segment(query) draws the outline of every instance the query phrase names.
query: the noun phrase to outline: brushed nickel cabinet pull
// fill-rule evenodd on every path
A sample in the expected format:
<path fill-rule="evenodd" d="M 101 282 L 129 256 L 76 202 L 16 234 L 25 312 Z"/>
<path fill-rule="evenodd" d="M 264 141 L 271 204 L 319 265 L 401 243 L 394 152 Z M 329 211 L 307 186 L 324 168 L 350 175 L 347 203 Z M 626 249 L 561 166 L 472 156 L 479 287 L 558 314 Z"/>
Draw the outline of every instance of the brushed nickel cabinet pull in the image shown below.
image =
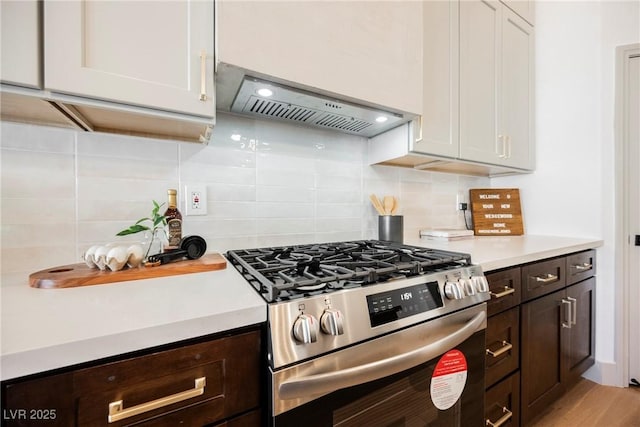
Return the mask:
<path fill-rule="evenodd" d="M 545 276 L 547 277 L 535 276 L 536 282 L 549 283 L 553 282 L 558 280 L 558 276 L 552 274 L 548 274 Z"/>
<path fill-rule="evenodd" d="M 504 158 L 506 157 L 505 150 L 505 140 L 503 135 L 498 135 L 496 141 L 495 147 L 495 151 L 499 158 Z M 498 149 L 501 144 L 501 150 Z M 499 153 L 502 152 L 502 154 Z"/>
<path fill-rule="evenodd" d="M 502 347 L 498 350 L 494 352 L 488 349 L 486 349 L 486 354 L 488 354 L 495 358 L 496 358 L 513 348 L 512 344 L 508 342 L 503 340 L 502 343 Z"/>
<path fill-rule="evenodd" d="M 498 293 L 490 292 L 491 297 L 498 299 L 514 293 L 516 289 L 505 286 L 505 290 L 501 292 Z"/>
<path fill-rule="evenodd" d="M 109 409 L 108 422 L 111 423 L 137 415 L 179 402 L 204 394 L 206 383 L 206 377 L 195 378 L 195 388 L 134 406 L 130 408 L 124 409 L 124 405 L 123 400 L 116 401 L 109 403 Z"/>
<path fill-rule="evenodd" d="M 576 325 L 577 319 L 577 301 L 576 299 L 571 297 L 567 297 L 567 301 L 568 299 L 571 303 L 572 308 L 571 323 L 574 325 Z"/>
<path fill-rule="evenodd" d="M 566 322 L 562 320 L 562 327 L 565 328 L 571 329 L 572 325 L 571 319 L 572 317 L 572 302 L 565 299 L 562 299 L 561 303 L 565 308 L 565 316 Z"/>
<path fill-rule="evenodd" d="M 206 60 L 207 56 L 206 54 L 206 50 L 201 50 L 200 56 L 201 62 L 201 90 L 200 99 L 201 101 L 205 101 L 207 100 L 206 89 Z"/>
<path fill-rule="evenodd" d="M 504 415 L 494 423 L 495 422 L 492 422 L 488 419 L 486 419 L 486 426 L 493 427 L 499 427 L 509 420 L 512 416 L 512 412 L 507 408 L 503 406 L 502 410 L 505 415 Z"/>
<path fill-rule="evenodd" d="M 577 270 L 582 270 L 580 271 L 588 270 L 592 268 L 592 264 L 588 263 L 585 263 L 581 264 L 571 266 Z"/>
<path fill-rule="evenodd" d="M 416 138 L 414 142 L 421 142 L 423 139 L 423 116 L 421 115 L 419 119 L 419 134 L 418 138 Z"/>

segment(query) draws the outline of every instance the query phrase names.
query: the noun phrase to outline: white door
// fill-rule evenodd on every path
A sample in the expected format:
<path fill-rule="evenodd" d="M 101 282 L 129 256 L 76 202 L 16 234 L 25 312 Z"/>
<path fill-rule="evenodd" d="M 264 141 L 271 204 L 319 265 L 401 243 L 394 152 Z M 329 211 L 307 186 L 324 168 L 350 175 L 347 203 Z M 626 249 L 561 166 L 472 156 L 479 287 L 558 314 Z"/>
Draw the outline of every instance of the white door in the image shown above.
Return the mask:
<path fill-rule="evenodd" d="M 433 154 L 455 158 L 459 156 L 458 120 L 459 112 L 458 94 L 459 72 L 459 3 L 454 1 L 449 2 L 437 1 L 424 1 L 423 6 L 423 73 L 424 77 L 422 101 L 423 105 L 421 138 L 411 141 L 410 151 L 428 154 Z"/>
<path fill-rule="evenodd" d="M 499 65 L 500 56 L 501 6 L 498 1 L 481 1 L 460 1 L 460 136 L 460 155 L 461 159 L 492 163 L 500 163 L 498 140 L 499 109 L 498 109 L 500 73 L 501 69 Z"/>
<path fill-rule="evenodd" d="M 0 82 L 38 88 L 41 83 L 40 39 L 39 14 L 40 4 L 35 0 L 27 0 L 15 1 L 1 0 L 0 5 L 0 34 L 2 59 L 0 63 Z"/>
<path fill-rule="evenodd" d="M 80 1 L 44 1 L 44 20 L 45 88 L 53 91 L 149 107 L 161 110 L 181 112 L 206 117 L 213 117 L 215 112 L 213 81 L 214 18 L 213 1 L 101 1 L 84 0 Z"/>
<path fill-rule="evenodd" d="M 630 293 L 629 298 L 630 303 L 629 310 L 630 315 L 629 360 L 629 377 L 640 381 L 640 311 L 637 306 L 640 299 L 640 246 L 635 246 L 635 235 L 640 236 L 640 172 L 638 167 L 640 160 L 640 54 L 627 59 L 628 74 L 629 78 L 627 82 L 628 86 L 624 92 L 628 108 L 626 116 L 626 144 L 628 151 L 628 159 L 626 165 L 627 175 L 626 186 L 628 205 L 628 226 L 629 238 L 628 276 Z"/>
<path fill-rule="evenodd" d="M 533 90 L 534 74 L 534 29 L 516 14 L 507 8 L 503 8 L 502 31 L 502 54 L 501 97 L 501 121 L 499 125 L 499 133 L 503 135 L 506 151 L 503 161 L 505 165 L 531 170 L 534 166 L 533 124 L 534 116 Z"/>

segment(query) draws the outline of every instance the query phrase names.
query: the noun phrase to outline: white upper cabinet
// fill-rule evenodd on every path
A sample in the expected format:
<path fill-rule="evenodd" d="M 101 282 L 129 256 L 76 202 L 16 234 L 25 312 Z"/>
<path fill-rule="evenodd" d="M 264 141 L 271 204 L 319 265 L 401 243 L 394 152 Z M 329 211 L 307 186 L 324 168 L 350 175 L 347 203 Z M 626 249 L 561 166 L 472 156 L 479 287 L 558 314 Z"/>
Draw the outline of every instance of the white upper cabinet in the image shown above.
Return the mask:
<path fill-rule="evenodd" d="M 48 1 L 44 1 L 44 87 L 52 92 L 69 94 L 137 106 L 204 117 L 215 117 L 213 74 L 214 26 L 214 1 L 168 1 L 156 2 L 134 1 Z"/>
<path fill-rule="evenodd" d="M 534 46 L 533 27 L 498 0 L 423 1 L 423 68 L 422 117 L 406 129 L 372 139 L 369 145 L 369 163 L 395 165 L 424 169 L 482 175 L 520 173 L 534 169 Z"/>
<path fill-rule="evenodd" d="M 529 169 L 533 169 L 535 161 L 534 116 L 534 39 L 533 28 L 517 15 L 507 8 L 503 9 L 502 27 L 501 98 L 500 131 L 506 146 L 506 152 L 503 163 L 508 166 Z"/>
<path fill-rule="evenodd" d="M 534 168 L 533 112 L 534 54 L 533 28 L 521 18 L 498 1 L 461 1 L 460 9 L 460 159 L 476 161 L 529 170 Z"/>
<path fill-rule="evenodd" d="M 422 3 L 410 1 L 245 1 L 219 0 L 217 6 L 218 61 L 297 84 L 310 89 L 340 95 L 345 98 L 421 115 L 422 71 Z"/>
<path fill-rule="evenodd" d="M 496 163 L 501 161 L 502 148 L 499 144 L 498 122 L 499 118 L 498 98 L 500 65 L 500 34 L 502 5 L 497 1 L 474 0 L 460 2 L 460 158 L 488 163 Z"/>
<path fill-rule="evenodd" d="M 0 82 L 29 87 L 38 88 L 41 83 L 41 58 L 39 10 L 41 4 L 36 0 L 1 0 L 0 5 L 0 32 L 2 57 L 0 63 Z"/>
<path fill-rule="evenodd" d="M 459 156 L 458 125 L 459 94 L 458 81 L 459 58 L 458 54 L 459 32 L 458 18 L 459 14 L 459 3 L 455 1 L 434 1 L 424 3 L 423 18 L 423 70 L 422 117 L 415 130 L 416 136 L 409 147 L 411 151 L 455 158 Z"/>

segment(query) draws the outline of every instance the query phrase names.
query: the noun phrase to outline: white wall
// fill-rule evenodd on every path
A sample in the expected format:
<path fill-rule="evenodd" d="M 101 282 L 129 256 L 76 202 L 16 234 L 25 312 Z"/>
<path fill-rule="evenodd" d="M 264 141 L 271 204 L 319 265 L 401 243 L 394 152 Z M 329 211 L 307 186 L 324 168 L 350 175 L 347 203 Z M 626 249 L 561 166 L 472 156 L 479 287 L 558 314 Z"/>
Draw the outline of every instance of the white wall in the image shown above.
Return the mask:
<path fill-rule="evenodd" d="M 93 244 L 115 241 L 117 232 L 150 213 L 152 200 L 165 201 L 167 188 L 183 189 L 188 184 L 205 185 L 208 198 L 208 215 L 184 218 L 184 235 L 197 234 L 205 237 L 210 251 L 302 243 L 369 238 L 377 238 L 377 216 L 368 199 L 369 193 L 396 195 L 400 200 L 400 211 L 405 217 L 405 235 L 418 233 L 418 229 L 432 227 L 464 227 L 463 217 L 455 210 L 456 195 L 474 187 L 487 188 L 489 178 L 477 178 L 366 164 L 366 140 L 360 137 L 220 114 L 209 145 L 100 134 L 4 122 L 0 122 L 2 244 L 1 259 L 3 283 L 25 283 L 29 273 L 51 267 L 79 262 L 83 251 Z"/>
<path fill-rule="evenodd" d="M 536 117 L 537 169 L 535 173 L 527 176 L 492 179 L 492 187 L 520 187 L 527 233 L 595 237 L 604 239 L 605 243 L 598 251 L 598 279 L 596 315 L 596 367 L 589 372 L 590 377 L 602 383 L 622 385 L 626 382 L 619 375 L 616 364 L 620 362 L 620 355 L 614 351 L 616 339 L 623 330 L 616 323 L 616 298 L 617 286 L 614 276 L 615 213 L 614 208 L 614 138 L 613 131 L 615 46 L 640 41 L 640 1 L 569 2 L 541 1 L 536 3 Z"/>

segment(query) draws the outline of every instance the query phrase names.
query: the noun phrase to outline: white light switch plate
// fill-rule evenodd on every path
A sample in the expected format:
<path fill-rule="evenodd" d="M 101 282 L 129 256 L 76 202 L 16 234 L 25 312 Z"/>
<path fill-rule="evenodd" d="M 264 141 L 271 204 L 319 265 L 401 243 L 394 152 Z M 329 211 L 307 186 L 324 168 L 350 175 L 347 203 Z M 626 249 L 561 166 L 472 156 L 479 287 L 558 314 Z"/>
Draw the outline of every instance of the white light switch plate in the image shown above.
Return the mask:
<path fill-rule="evenodd" d="M 201 185 L 186 185 L 184 193 L 185 197 L 185 207 L 184 212 L 186 216 L 205 215 L 207 214 L 207 202 L 206 187 Z"/>

